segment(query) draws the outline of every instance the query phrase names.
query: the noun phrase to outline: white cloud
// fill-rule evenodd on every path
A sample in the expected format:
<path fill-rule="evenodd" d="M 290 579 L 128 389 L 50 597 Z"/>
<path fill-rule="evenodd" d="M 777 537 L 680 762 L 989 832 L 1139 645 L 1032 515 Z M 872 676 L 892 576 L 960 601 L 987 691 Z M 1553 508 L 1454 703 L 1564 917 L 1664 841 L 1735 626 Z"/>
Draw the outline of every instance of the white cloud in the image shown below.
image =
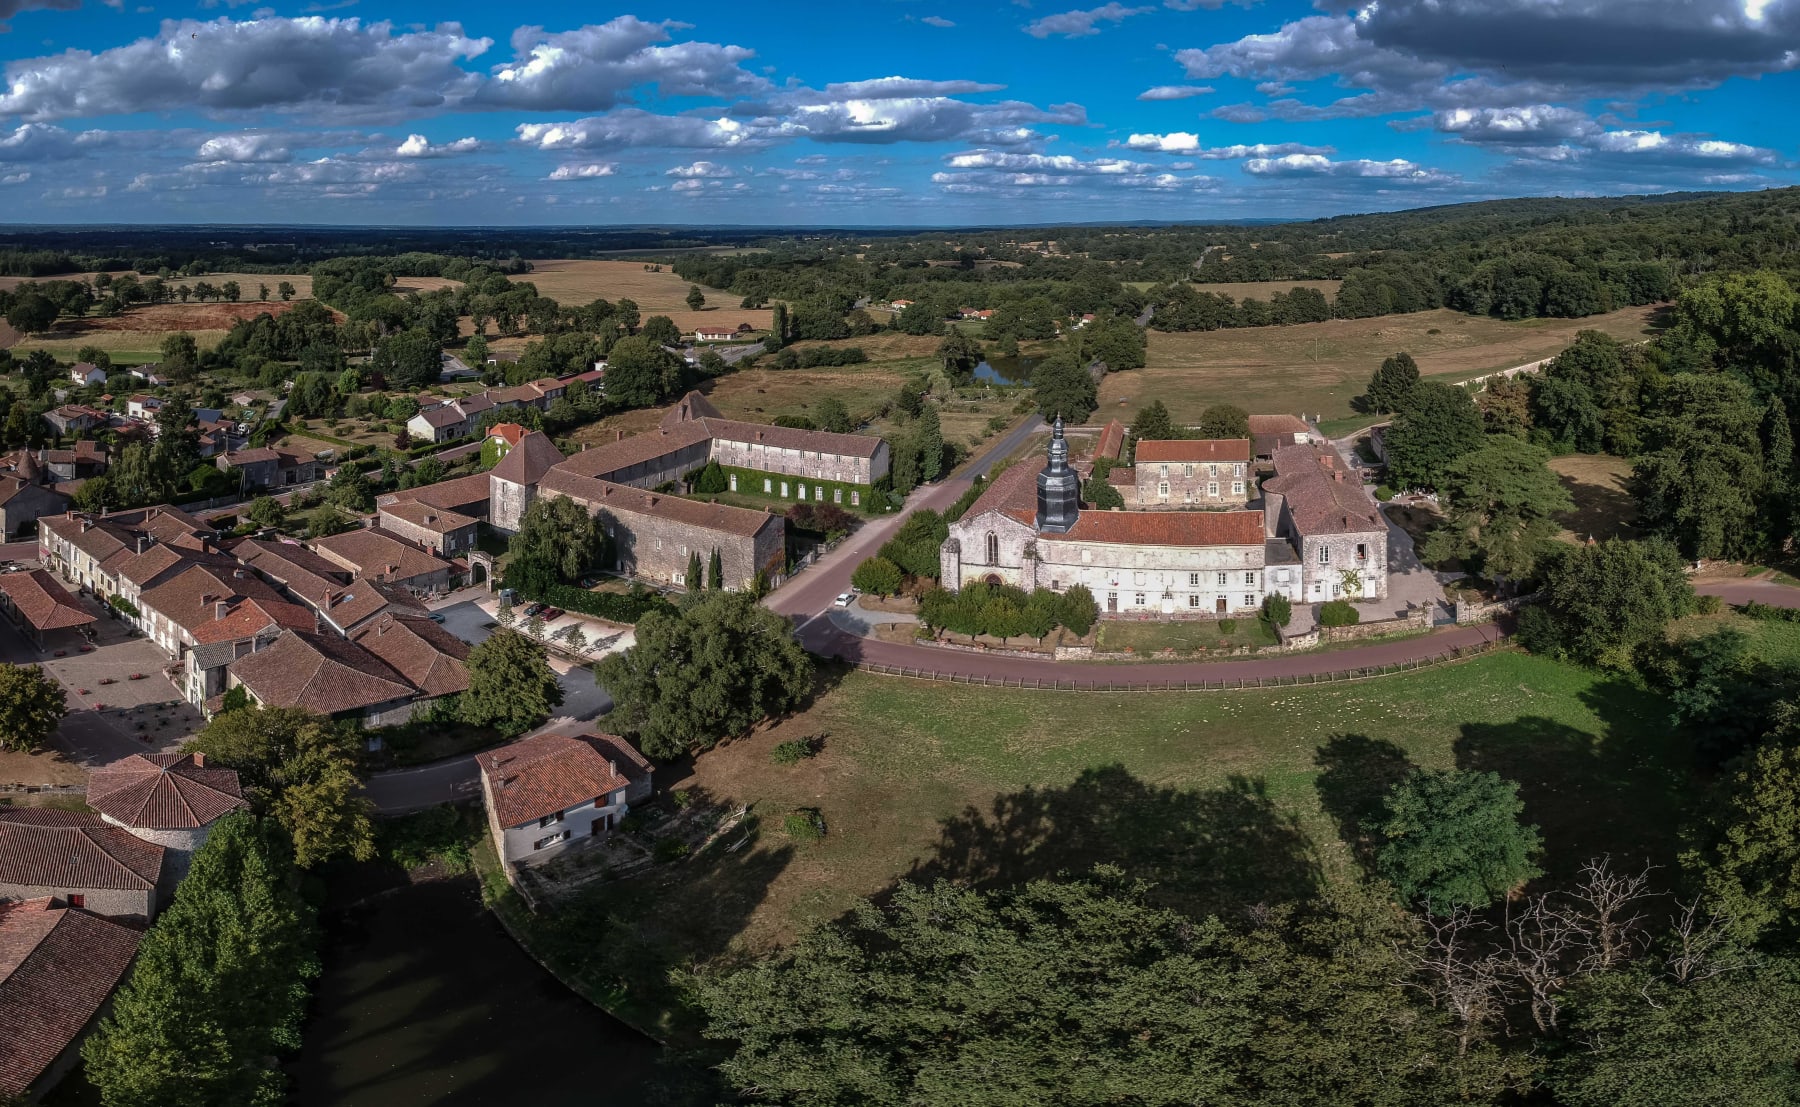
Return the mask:
<path fill-rule="evenodd" d="M 556 181 L 584 180 L 612 176 L 617 172 L 617 166 L 613 163 L 578 163 L 560 165 L 548 175 L 547 180 Z"/>
<path fill-rule="evenodd" d="M 921 18 L 920 22 L 933 27 L 942 28 L 951 28 L 956 26 L 955 22 L 940 16 L 934 15 L 930 15 Z"/>
<path fill-rule="evenodd" d="M 31 179 L 32 175 L 30 171 L 23 171 L 0 177 L 0 185 L 12 185 L 21 184 L 27 182 Z"/>
<path fill-rule="evenodd" d="M 1173 132 L 1165 134 L 1131 134 L 1124 145 L 1129 149 L 1179 154 L 1209 160 L 1233 160 L 1252 157 L 1266 158 L 1297 154 L 1315 155 L 1332 153 L 1334 148 L 1310 146 L 1296 143 L 1237 145 L 1209 148 L 1204 147 L 1198 134 L 1185 132 Z"/>
<path fill-rule="evenodd" d="M 393 151 L 393 156 L 404 158 L 422 158 L 445 157 L 475 152 L 481 149 L 482 143 L 474 137 L 466 137 L 442 144 L 434 145 L 422 134 L 413 133 L 397 147 Z"/>
<path fill-rule="evenodd" d="M 736 175 L 731 168 L 707 160 L 699 160 L 687 165 L 673 167 L 666 171 L 667 176 L 689 179 L 702 178 L 729 178 Z"/>
<path fill-rule="evenodd" d="M 954 169 L 987 169 L 1045 171 L 1068 173 L 1123 175 L 1140 173 L 1154 168 L 1149 164 L 1109 158 L 1103 158 L 1085 161 L 1070 155 L 1050 155 L 981 150 L 947 156 L 945 163 Z"/>
<path fill-rule="evenodd" d="M 671 30 L 685 28 L 685 24 L 645 22 L 627 14 L 602 24 L 559 33 L 546 33 L 542 27 L 520 27 L 511 38 L 516 60 L 493 68 L 491 77 L 471 99 L 471 105 L 553 111 L 592 111 L 613 108 L 633 88 L 653 86 L 664 96 L 740 97 L 759 94 L 770 88 L 766 79 L 743 69 L 741 63 L 755 57 L 752 49 L 702 42 L 667 43 Z"/>
<path fill-rule="evenodd" d="M 753 149 L 804 133 L 773 120 L 742 121 L 728 117 L 706 119 L 693 116 L 664 116 L 637 109 L 620 109 L 609 114 L 564 122 L 521 124 L 515 128 L 521 142 L 542 150 L 648 148 Z"/>
<path fill-rule="evenodd" d="M 1118 23 L 1129 17 L 1155 10 L 1149 7 L 1126 7 L 1115 0 L 1102 6 L 1085 10 L 1073 10 L 1039 18 L 1024 27 L 1026 34 L 1042 39 L 1057 34 L 1069 39 L 1099 34 L 1099 28 L 1096 24 L 1104 22 Z"/>
<path fill-rule="evenodd" d="M 259 133 L 220 136 L 208 139 L 198 148 L 196 156 L 201 162 L 247 163 L 277 163 L 291 160 L 291 150 L 284 144 L 279 136 Z"/>
<path fill-rule="evenodd" d="M 1053 105 L 1045 110 L 1024 102 L 1005 101 L 994 104 L 975 104 L 945 96 L 879 99 L 849 99 L 831 103 L 801 105 L 787 118 L 797 132 L 820 142 L 871 143 L 958 141 L 1015 146 L 1039 137 L 1027 124 L 1081 125 L 1086 122 L 1085 110 L 1074 104 Z"/>
<path fill-rule="evenodd" d="M 1139 94 L 1137 99 L 1141 101 L 1173 101 L 1211 94 L 1215 91 L 1213 87 L 1200 85 L 1164 85 L 1150 88 Z"/>
<path fill-rule="evenodd" d="M 1379 179 L 1410 184 L 1433 185 L 1456 183 L 1460 179 L 1453 174 L 1423 167 L 1404 159 L 1381 161 L 1365 159 L 1334 161 L 1324 155 L 1295 153 L 1271 158 L 1253 158 L 1244 162 L 1243 171 L 1255 176 L 1272 177 L 1325 177 Z"/>

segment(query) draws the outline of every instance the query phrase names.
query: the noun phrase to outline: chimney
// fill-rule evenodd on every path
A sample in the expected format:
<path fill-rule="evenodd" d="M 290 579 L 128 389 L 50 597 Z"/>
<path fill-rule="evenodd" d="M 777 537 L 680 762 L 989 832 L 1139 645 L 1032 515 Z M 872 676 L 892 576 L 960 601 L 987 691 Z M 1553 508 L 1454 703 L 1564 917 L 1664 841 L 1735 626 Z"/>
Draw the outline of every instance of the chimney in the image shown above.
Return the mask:
<path fill-rule="evenodd" d="M 206 762 L 204 753 L 196 752 L 190 755 L 195 767 L 205 767 Z"/>

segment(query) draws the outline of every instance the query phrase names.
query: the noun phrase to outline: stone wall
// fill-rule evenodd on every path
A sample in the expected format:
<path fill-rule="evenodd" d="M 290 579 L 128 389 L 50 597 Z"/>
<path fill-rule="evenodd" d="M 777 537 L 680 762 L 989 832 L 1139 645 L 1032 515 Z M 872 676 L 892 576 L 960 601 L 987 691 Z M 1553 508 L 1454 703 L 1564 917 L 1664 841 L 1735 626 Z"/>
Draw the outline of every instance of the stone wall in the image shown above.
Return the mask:
<path fill-rule="evenodd" d="M 1240 463 L 1186 462 L 1140 464 L 1133 469 L 1136 483 L 1134 507 L 1147 510 L 1193 508 L 1244 508 L 1250 500 L 1250 484 L 1246 465 Z"/>
<path fill-rule="evenodd" d="M 519 484 L 490 475 L 489 481 L 490 491 L 490 526 L 506 535 L 516 533 L 520 527 L 523 515 L 536 495 L 536 487 Z"/>
<path fill-rule="evenodd" d="M 1387 531 L 1377 531 L 1305 536 L 1301 539 L 1301 567 L 1304 574 L 1304 602 L 1317 603 L 1336 598 L 1363 599 L 1386 598 L 1388 590 Z M 1359 593 L 1343 588 L 1343 571 L 1356 568 L 1363 575 L 1363 590 Z"/>
<path fill-rule="evenodd" d="M 380 514 L 380 526 L 441 556 L 452 557 L 474 546 L 476 540 L 477 524 L 473 521 L 467 525 L 447 532 L 440 532 L 424 526 L 418 525 L 383 510 Z"/>
<path fill-rule="evenodd" d="M 886 474 L 885 446 L 877 450 L 873 458 L 835 454 L 822 451 L 797 450 L 727 439 L 713 439 L 710 457 L 722 465 L 782 475 L 866 486 Z"/>
<path fill-rule="evenodd" d="M 618 570 L 662 583 L 682 583 L 692 554 L 698 552 L 704 573 L 714 548 L 720 550 L 725 586 L 732 591 L 749 587 L 760 569 L 773 580 L 785 567 L 785 526 L 778 520 L 753 536 L 730 533 L 649 514 L 617 510 L 610 506 L 597 512 L 612 543 Z"/>
<path fill-rule="evenodd" d="M 1540 602 L 1543 597 L 1538 592 L 1509 599 L 1482 603 L 1470 603 L 1458 602 L 1453 605 L 1455 620 L 1459 625 L 1468 625 L 1487 621 L 1501 614 L 1515 613 L 1524 606 Z"/>

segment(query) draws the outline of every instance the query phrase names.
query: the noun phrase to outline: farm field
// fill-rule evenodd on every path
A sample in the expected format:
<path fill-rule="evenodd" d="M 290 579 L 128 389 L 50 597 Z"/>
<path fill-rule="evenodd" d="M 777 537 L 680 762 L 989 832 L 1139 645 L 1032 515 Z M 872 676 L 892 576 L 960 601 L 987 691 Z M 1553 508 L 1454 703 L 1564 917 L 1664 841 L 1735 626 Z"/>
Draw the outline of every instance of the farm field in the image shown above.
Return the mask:
<path fill-rule="evenodd" d="M 1508 651 L 1371 683 L 1248 693 L 1045 693 L 927 684 L 851 672 L 839 675 L 809 710 L 696 758 L 686 776 L 664 785 L 734 809 L 748 803 L 762 827 L 751 848 L 695 860 L 677 880 L 643 879 L 600 886 L 569 917 L 613 919 L 609 940 L 584 953 L 577 976 L 626 980 L 637 1014 L 668 1010 L 667 967 L 767 951 L 906 876 L 1022 880 L 1112 860 L 1183 894 L 1274 900 L 1352 877 L 1356 865 L 1321 794 L 1321 769 L 1330 764 L 1384 780 L 1401 758 L 1423 768 L 1489 768 L 1520 782 L 1526 821 L 1539 824 L 1546 843 L 1545 870 L 1556 880 L 1596 854 L 1669 865 L 1677 849 L 1686 761 L 1660 700 L 1629 681 Z M 829 830 L 821 842 L 792 842 L 780 829 L 786 812 L 818 807 Z M 823 745 L 818 756 L 787 767 L 772 763 L 774 745 L 809 738 Z"/>
<path fill-rule="evenodd" d="M 642 316 L 666 315 L 685 333 L 701 325 L 734 327 L 746 321 L 756 330 L 768 330 L 773 318 L 769 310 L 746 310 L 736 307 L 741 298 L 714 289 L 703 289 L 709 300 L 706 308 L 698 312 L 688 310 L 685 300 L 690 284 L 665 266 L 660 273 L 646 270 L 643 262 L 572 259 L 532 260 L 533 271 L 512 279 L 534 283 L 540 293 L 566 306 L 586 305 L 599 297 L 612 301 L 627 297 L 637 303 Z"/>
<path fill-rule="evenodd" d="M 283 279 L 295 285 L 295 300 L 312 297 L 312 277 L 306 274 L 275 274 L 222 272 L 193 277 L 175 277 L 163 278 L 171 288 L 183 284 L 191 286 L 202 281 L 218 286 L 227 281 L 236 281 L 242 288 L 241 304 L 254 301 L 261 284 L 268 284 L 270 302 L 280 302 L 276 290 Z M 399 294 L 428 291 L 455 286 L 461 282 L 436 277 L 404 277 L 397 280 L 394 291 Z M 80 273 L 37 278 L 0 276 L 0 290 L 11 290 L 28 281 L 73 280 L 93 280 L 98 273 Z M 123 274 L 113 273 L 115 278 Z"/>
<path fill-rule="evenodd" d="M 1441 309 L 1411 314 L 1288 326 L 1177 333 L 1149 331 L 1148 366 L 1143 370 L 1109 375 L 1100 386 L 1101 418 L 1132 411 L 1154 399 L 1162 399 L 1177 420 L 1194 421 L 1208 405 L 1227 401 L 1257 413 L 1302 413 L 1330 420 L 1351 416 L 1350 400 L 1362 392 L 1380 360 L 1402 349 L 1413 355 L 1425 376 L 1455 381 L 1551 356 L 1565 348 L 1582 329 L 1597 329 L 1631 342 L 1651 335 L 1656 309 L 1643 306 L 1580 319 L 1538 319 L 1508 322 Z"/>
<path fill-rule="evenodd" d="M 169 334 L 184 331 L 192 335 L 203 350 L 217 344 L 234 323 L 265 313 L 280 315 L 293 304 L 252 302 L 144 304 L 115 317 L 89 316 L 81 319 L 61 318 L 53 330 L 23 337 L 8 329 L 0 339 L 11 338 L 16 349 L 44 349 L 61 358 L 71 358 L 81 347 L 93 345 L 107 352 L 116 363 L 157 360 L 162 339 Z"/>
<path fill-rule="evenodd" d="M 1575 502 L 1575 510 L 1559 520 L 1564 528 L 1560 537 L 1567 541 L 1581 542 L 1590 537 L 1600 541 L 1610 537 L 1635 537 L 1637 532 L 1631 524 L 1637 513 L 1637 506 L 1625 485 L 1633 469 L 1629 459 L 1604 455 L 1574 455 L 1552 458 L 1548 465 L 1559 477 Z"/>

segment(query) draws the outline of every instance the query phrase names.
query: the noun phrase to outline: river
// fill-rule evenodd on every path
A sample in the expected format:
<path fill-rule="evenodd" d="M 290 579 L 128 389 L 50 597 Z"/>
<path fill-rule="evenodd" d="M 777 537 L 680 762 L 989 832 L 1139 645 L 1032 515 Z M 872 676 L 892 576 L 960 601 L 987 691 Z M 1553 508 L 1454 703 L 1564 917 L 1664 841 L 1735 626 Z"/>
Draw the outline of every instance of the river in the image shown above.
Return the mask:
<path fill-rule="evenodd" d="M 648 1103 L 659 1047 L 575 995 L 526 955 L 482 904 L 472 876 L 408 885 L 332 912 L 325 918 L 324 967 L 300 1057 L 292 1064 L 293 1102 L 303 1107 L 488 1107 L 535 1101 L 594 1100 L 625 1106 Z"/>

